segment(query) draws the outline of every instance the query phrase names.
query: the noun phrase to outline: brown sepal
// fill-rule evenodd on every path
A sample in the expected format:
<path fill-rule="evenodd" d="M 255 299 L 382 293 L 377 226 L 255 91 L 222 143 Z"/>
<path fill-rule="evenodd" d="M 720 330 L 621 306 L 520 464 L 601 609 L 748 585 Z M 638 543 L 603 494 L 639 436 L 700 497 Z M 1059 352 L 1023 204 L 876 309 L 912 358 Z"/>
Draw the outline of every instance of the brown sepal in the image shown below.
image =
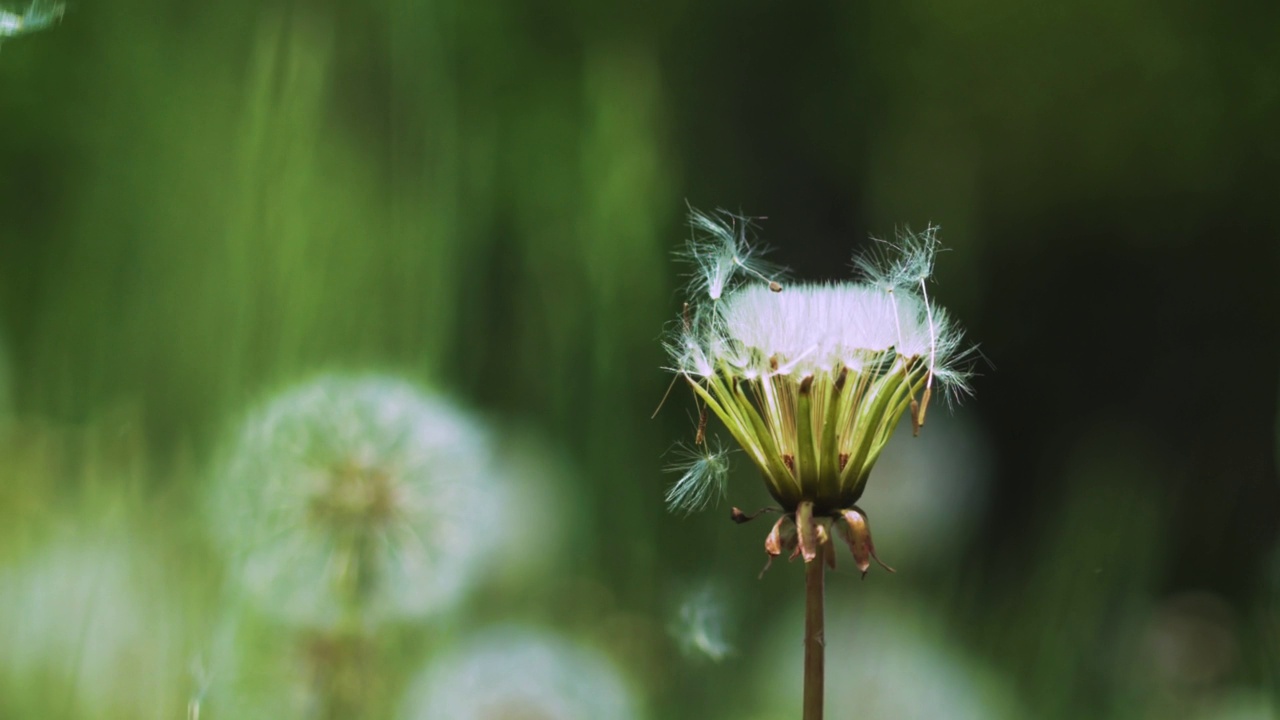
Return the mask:
<path fill-rule="evenodd" d="M 876 554 L 866 514 L 856 507 L 841 512 L 840 516 L 836 521 L 837 530 L 848 545 L 854 558 L 855 563 L 864 578 L 868 571 L 872 560 L 889 572 L 895 572 L 893 568 L 880 561 Z"/>
<path fill-rule="evenodd" d="M 749 514 L 734 506 L 731 510 L 731 520 L 738 524 L 743 524 L 751 521 L 763 514 L 769 512 L 778 512 L 778 508 L 768 507 L 762 508 L 753 513 Z"/>
<path fill-rule="evenodd" d="M 793 558 L 797 547 L 797 537 L 794 524 L 789 516 L 785 515 L 778 519 L 765 540 L 765 548 L 768 558 L 765 566 L 760 573 L 760 578 L 769 568 L 774 558 L 780 556 L 784 551 L 791 550 Z"/>

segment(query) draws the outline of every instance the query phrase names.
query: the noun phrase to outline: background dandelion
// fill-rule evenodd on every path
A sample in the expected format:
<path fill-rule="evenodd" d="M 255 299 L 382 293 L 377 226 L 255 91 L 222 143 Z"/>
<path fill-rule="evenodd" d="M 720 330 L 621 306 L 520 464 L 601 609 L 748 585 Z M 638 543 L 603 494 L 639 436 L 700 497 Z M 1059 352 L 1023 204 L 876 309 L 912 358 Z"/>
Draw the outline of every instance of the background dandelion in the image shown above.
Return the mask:
<path fill-rule="evenodd" d="M 871 720 L 946 717 L 958 720 L 1007 719 L 1026 717 L 998 673 L 980 663 L 959 660 L 965 655 L 940 624 L 932 620 L 929 608 L 905 604 L 897 591 L 891 597 L 873 590 L 852 594 L 833 587 L 834 607 L 856 606 L 855 612 L 834 614 L 825 631 L 828 650 L 828 705 L 836 717 L 842 717 L 843 709 L 858 708 L 857 716 Z M 800 694 L 800 645 L 794 641 L 794 633 L 774 632 L 755 667 L 757 691 L 745 716 L 762 719 L 794 715 L 795 698 Z M 798 620 L 798 608 L 789 613 Z M 780 673 L 780 667 L 794 670 Z"/>
<path fill-rule="evenodd" d="M 180 594 L 171 592 L 164 580 L 165 566 L 144 542 L 138 542 L 121 529 L 110 531 L 66 532 L 21 561 L 0 570 L 0 688 L 0 707 L 6 717 L 43 717 L 55 712 L 158 718 L 173 717 L 182 706 L 183 666 L 188 630 L 184 625 Z M 38 701 L 28 696 L 33 688 L 47 695 Z"/>
<path fill-rule="evenodd" d="M 328 374 L 285 391 L 246 419 L 214 480 L 210 513 L 216 539 L 234 560 L 234 576 L 265 612 L 292 622 L 321 627 L 350 622 L 353 611 L 360 622 L 419 617 L 451 608 L 494 564 L 494 553 L 502 546 L 507 497 L 492 457 L 496 451 L 485 429 L 447 401 L 427 395 L 405 381 L 379 376 L 347 377 Z"/>
<path fill-rule="evenodd" d="M 414 684 L 403 717 L 407 720 L 425 720 L 429 718 L 454 718 L 458 720 L 497 720 L 511 718 L 554 718 L 558 720 L 588 720 L 593 718 L 640 719 L 639 706 L 619 671 L 606 656 L 551 633 L 517 626 L 492 628 L 432 663 Z"/>

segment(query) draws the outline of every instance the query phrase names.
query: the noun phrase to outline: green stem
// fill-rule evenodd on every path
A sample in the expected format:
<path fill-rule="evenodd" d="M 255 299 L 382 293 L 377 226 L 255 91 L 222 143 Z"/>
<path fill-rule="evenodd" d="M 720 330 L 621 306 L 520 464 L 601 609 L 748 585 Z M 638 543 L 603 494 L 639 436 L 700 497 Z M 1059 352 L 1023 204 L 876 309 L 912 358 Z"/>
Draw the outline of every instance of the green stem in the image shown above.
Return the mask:
<path fill-rule="evenodd" d="M 806 595 L 805 618 L 803 720 L 823 720 L 824 682 L 824 559 L 821 553 L 814 560 L 806 563 Z"/>

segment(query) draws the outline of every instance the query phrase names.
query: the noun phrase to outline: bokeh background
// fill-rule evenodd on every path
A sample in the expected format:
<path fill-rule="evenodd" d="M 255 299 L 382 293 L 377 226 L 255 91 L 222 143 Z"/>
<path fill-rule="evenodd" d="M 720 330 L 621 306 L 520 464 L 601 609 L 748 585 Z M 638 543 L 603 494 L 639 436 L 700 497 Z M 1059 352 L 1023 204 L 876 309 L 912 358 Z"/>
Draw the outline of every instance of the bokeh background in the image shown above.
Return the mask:
<path fill-rule="evenodd" d="M 829 582 L 829 715 L 841 717 L 1280 718 L 1279 249 L 1274 206 L 1280 194 L 1280 5 L 1155 2 L 692 3 L 228 2 L 80 1 L 52 29 L 3 42 L 0 81 L 0 718 L 240 717 L 219 699 L 237 672 L 216 667 L 234 574 L 212 545 L 205 497 L 234 431 L 252 408 L 320 372 L 383 373 L 441 392 L 485 422 L 516 485 L 535 482 L 537 572 L 507 573 L 445 619 L 400 630 L 379 656 L 388 679 L 376 716 L 398 717 L 422 667 L 513 622 L 607 657 L 637 710 L 648 718 L 798 717 L 801 568 L 781 563 L 759 580 L 765 524 L 732 525 L 727 507 L 764 505 L 764 487 L 739 455 L 725 504 L 687 519 L 664 512 L 666 451 L 692 434 L 692 401 L 679 391 L 650 419 L 670 381 L 659 340 L 679 311 L 686 204 L 759 216 L 759 235 L 800 278 L 843 279 L 852 253 L 902 227 L 941 226 L 935 293 L 981 346 L 974 397 L 949 412 L 936 405 L 919 440 L 899 432 L 861 503 L 875 519 L 879 553 L 899 571 L 860 579 L 846 562 Z M 231 635 L 268 669 L 278 630 L 254 616 Z M 285 679 L 255 691 L 294 693 Z"/>

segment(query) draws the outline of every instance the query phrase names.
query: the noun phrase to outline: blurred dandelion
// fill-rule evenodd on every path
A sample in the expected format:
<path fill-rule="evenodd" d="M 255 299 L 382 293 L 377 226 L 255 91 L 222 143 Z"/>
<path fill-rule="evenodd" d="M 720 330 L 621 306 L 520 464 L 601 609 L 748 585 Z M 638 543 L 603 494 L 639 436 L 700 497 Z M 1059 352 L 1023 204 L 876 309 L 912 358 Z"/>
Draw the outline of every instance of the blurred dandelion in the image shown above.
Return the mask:
<path fill-rule="evenodd" d="M 214 718 L 236 718 L 242 720 L 274 720 L 280 718 L 330 718 L 379 716 L 373 709 L 385 701 L 383 678 L 396 670 L 381 663 L 370 640 L 353 634 L 301 631 L 269 623 L 268 619 L 232 610 L 221 617 L 204 650 L 209 664 L 199 666 L 189 685 L 188 716 L 195 712 Z"/>
<path fill-rule="evenodd" d="M 946 718 L 950 720 L 993 720 L 1034 717 L 1022 711 L 999 673 L 946 641 L 946 629 L 931 619 L 938 614 L 895 596 L 892 600 L 869 598 L 860 615 L 877 618 L 874 623 L 854 623 L 851 614 L 835 615 L 825 629 L 832 670 L 828 701 L 832 707 L 852 710 L 838 717 L 856 717 L 860 720 L 897 720 L 905 718 Z M 775 632 L 768 640 L 756 668 L 759 695 L 754 699 L 762 718 L 785 717 L 802 680 L 798 673 L 779 672 L 777 668 L 798 665 L 801 651 L 788 632 Z"/>
<path fill-rule="evenodd" d="M 360 626 L 387 620 L 420 618 L 453 607 L 493 562 L 501 541 L 506 507 L 487 432 L 473 419 L 441 398 L 429 396 L 403 380 L 378 376 L 348 377 L 327 375 L 288 390 L 248 417 L 216 479 L 211 512 L 219 545 L 232 556 L 248 594 L 267 612 L 283 620 L 311 627 Z"/>
<path fill-rule="evenodd" d="M 166 593 L 167 584 L 159 562 L 143 545 L 128 540 L 119 530 L 64 535 L 0 572 L 0 666 L 2 686 L 46 704 L 30 709 L 33 717 L 66 712 L 71 707 L 95 717 L 171 717 L 182 702 L 182 618 L 177 602 Z"/>
<path fill-rule="evenodd" d="M 412 686 L 403 716 L 407 720 L 433 720 L 441 717 L 456 720 L 630 720 L 640 717 L 638 705 L 626 683 L 609 658 L 569 640 L 544 631 L 510 626 L 489 629 L 460 649 L 437 658 Z"/>
<path fill-rule="evenodd" d="M 944 310 L 930 301 L 927 284 L 938 247 L 935 227 L 920 234 L 905 233 L 854 261 L 866 282 L 782 284 L 757 262 L 745 243 L 745 219 L 691 211 L 690 222 L 697 232 L 682 255 L 693 263 L 692 297 L 666 345 L 677 376 L 685 379 L 695 394 L 700 420 L 694 444 L 705 444 L 705 413 L 713 413 L 757 466 L 781 513 L 764 545 L 770 560 L 786 551 L 805 560 L 807 583 L 805 720 L 822 716 L 822 621 L 823 565 L 835 566 L 832 537 L 844 539 L 863 575 L 877 558 L 866 513 L 857 506 L 873 468 L 903 414 L 909 412 L 915 435 L 924 424 L 935 385 L 953 398 L 967 391 L 963 335 Z M 695 462 L 666 498 L 675 509 L 689 510 L 706 505 L 718 492 L 728 467 L 705 470 Z M 733 519 L 743 523 L 755 517 L 734 509 Z"/>
<path fill-rule="evenodd" d="M 728 619 L 727 600 L 717 587 L 709 583 L 697 588 L 685 596 L 680 603 L 670 627 L 670 633 L 687 657 L 704 657 L 716 663 L 732 654 L 733 648 L 728 639 Z"/>

